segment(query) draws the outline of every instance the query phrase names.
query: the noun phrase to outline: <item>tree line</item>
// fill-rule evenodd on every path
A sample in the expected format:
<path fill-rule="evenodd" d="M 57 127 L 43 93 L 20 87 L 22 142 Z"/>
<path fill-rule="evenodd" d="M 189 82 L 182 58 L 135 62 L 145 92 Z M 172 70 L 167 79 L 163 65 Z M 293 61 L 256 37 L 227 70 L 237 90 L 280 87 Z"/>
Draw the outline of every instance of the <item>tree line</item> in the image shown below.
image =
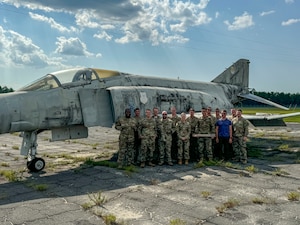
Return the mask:
<path fill-rule="evenodd" d="M 296 107 L 300 107 L 300 93 L 293 93 L 273 92 L 255 92 L 254 94 L 258 96 L 271 101 L 287 107 L 292 107 L 290 108 Z M 255 107 L 266 106 L 265 104 L 257 102 L 250 100 L 246 100 L 242 102 L 243 107 L 244 106 Z"/>
<path fill-rule="evenodd" d="M 0 86 L 0 93 L 5 93 L 12 92 L 15 91 L 11 88 L 9 88 L 5 86 L 4 87 Z"/>

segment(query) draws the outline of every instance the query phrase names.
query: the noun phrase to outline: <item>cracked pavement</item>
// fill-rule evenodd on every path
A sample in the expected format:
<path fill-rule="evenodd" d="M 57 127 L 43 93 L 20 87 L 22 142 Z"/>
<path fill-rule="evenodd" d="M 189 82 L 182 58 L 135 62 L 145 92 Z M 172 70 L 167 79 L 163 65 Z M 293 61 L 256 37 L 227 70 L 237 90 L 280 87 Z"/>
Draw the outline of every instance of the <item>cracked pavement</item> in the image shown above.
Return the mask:
<path fill-rule="evenodd" d="M 300 125 L 291 124 L 285 128 L 251 128 L 249 144 L 252 148 L 259 149 L 263 154 L 259 157 L 250 157 L 247 165 L 233 164 L 218 166 L 204 166 L 196 169 L 194 162 L 187 165 L 162 166 L 139 168 L 135 172 L 100 166 L 89 167 L 80 165 L 80 161 L 72 162 L 73 157 L 89 157 L 97 159 L 109 159 L 116 151 L 118 147 L 118 130 L 97 127 L 89 129 L 89 138 L 60 142 L 49 142 L 50 132 L 44 132 L 38 136 L 38 149 L 39 157 L 43 157 L 46 162 L 46 168 L 41 173 L 30 173 L 25 169 L 26 161 L 15 148 L 21 144 L 22 139 L 15 134 L 8 134 L 0 135 L 1 144 L 0 149 L 0 171 L 23 171 L 18 173 L 22 180 L 17 182 L 11 182 L 0 176 L 0 223 L 5 225 L 18 224 L 34 225 L 39 224 L 72 224 L 76 225 L 105 224 L 101 216 L 110 214 L 115 215 L 119 224 L 146 225 L 166 225 L 175 220 L 179 219 L 188 225 L 205 224 L 300 224 L 300 201 L 289 201 L 287 195 L 292 192 L 300 194 L 300 138 Z M 106 200 L 105 204 L 84 210 L 84 205 L 91 202 L 90 193 L 100 193 Z M 246 168 L 252 166 L 259 171 L 253 173 Z"/>

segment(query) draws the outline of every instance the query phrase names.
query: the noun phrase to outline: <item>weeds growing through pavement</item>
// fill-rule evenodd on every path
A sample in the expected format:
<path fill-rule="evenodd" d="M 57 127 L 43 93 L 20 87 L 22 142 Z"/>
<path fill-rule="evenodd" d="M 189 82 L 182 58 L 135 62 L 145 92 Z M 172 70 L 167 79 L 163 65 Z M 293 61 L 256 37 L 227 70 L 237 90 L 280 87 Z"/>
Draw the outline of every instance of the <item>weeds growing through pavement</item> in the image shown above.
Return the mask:
<path fill-rule="evenodd" d="M 0 165 L 0 166 L 5 167 L 9 167 L 10 166 L 9 163 L 5 162 L 2 162 Z"/>
<path fill-rule="evenodd" d="M 28 187 L 32 188 L 37 191 L 42 191 L 40 192 L 45 191 L 48 189 L 48 185 L 46 184 L 36 184 L 29 182 L 25 181 L 24 184 Z"/>
<path fill-rule="evenodd" d="M 235 206 L 239 205 L 239 202 L 237 200 L 233 199 L 229 199 L 228 201 L 224 202 L 221 206 L 217 206 L 216 208 L 219 213 L 223 213 L 228 209 L 234 208 Z"/>
<path fill-rule="evenodd" d="M 116 223 L 116 216 L 112 214 L 110 214 L 102 216 L 103 219 L 106 225 L 115 225 Z"/>
<path fill-rule="evenodd" d="M 291 191 L 293 192 L 289 192 L 287 196 L 288 198 L 288 200 L 293 201 L 299 201 L 300 197 L 300 193 L 295 191 Z"/>
<path fill-rule="evenodd" d="M 170 225 L 185 225 L 188 224 L 184 221 L 180 219 L 174 219 L 170 221 Z"/>
<path fill-rule="evenodd" d="M 207 199 L 211 196 L 211 192 L 207 191 L 202 191 L 201 194 L 203 198 Z"/>
<path fill-rule="evenodd" d="M 90 200 L 91 201 L 95 204 L 94 205 L 98 206 L 102 206 L 106 201 L 106 200 L 105 196 L 103 196 L 101 191 L 98 192 L 90 193 L 89 192 L 88 196 Z"/>
<path fill-rule="evenodd" d="M 252 202 L 255 204 L 274 204 L 275 202 L 276 201 L 269 198 L 263 197 L 256 197 L 252 199 Z"/>
<path fill-rule="evenodd" d="M 0 176 L 6 177 L 5 178 L 9 181 L 13 182 L 17 181 L 20 181 L 22 176 L 22 173 L 16 171 L 10 170 L 0 170 Z"/>
<path fill-rule="evenodd" d="M 288 175 L 290 174 L 280 168 L 276 168 L 273 172 L 272 170 L 272 175 L 277 176 L 281 176 Z"/>
<path fill-rule="evenodd" d="M 150 182 L 151 185 L 158 185 L 161 181 L 158 179 L 151 179 Z"/>
<path fill-rule="evenodd" d="M 251 165 L 246 167 L 245 166 L 245 170 L 251 173 L 255 173 L 259 171 L 258 168 L 257 168 L 253 165 Z"/>

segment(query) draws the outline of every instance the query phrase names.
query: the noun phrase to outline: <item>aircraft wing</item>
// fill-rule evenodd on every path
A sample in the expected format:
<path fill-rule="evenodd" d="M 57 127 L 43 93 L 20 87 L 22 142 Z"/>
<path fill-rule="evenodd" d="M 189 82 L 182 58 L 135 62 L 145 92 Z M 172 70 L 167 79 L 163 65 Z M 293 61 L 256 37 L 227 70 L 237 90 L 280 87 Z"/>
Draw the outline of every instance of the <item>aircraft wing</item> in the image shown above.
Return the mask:
<path fill-rule="evenodd" d="M 256 115 L 247 115 L 243 114 L 243 117 L 249 121 L 252 124 L 257 127 L 260 126 L 286 126 L 285 121 L 284 123 L 283 119 L 288 117 L 299 116 L 300 114 L 300 112 L 294 112 L 296 113 L 280 114 L 264 114 L 264 113 Z"/>
<path fill-rule="evenodd" d="M 243 114 L 243 116 L 244 118 L 249 120 L 254 119 L 268 120 L 281 119 L 289 117 L 297 116 L 300 115 L 300 112 L 294 112 L 296 113 L 280 114 L 267 114 L 251 115 L 247 115 Z"/>
<path fill-rule="evenodd" d="M 239 94 L 239 98 L 240 97 L 251 100 L 262 103 L 273 106 L 279 108 L 286 110 L 289 110 L 289 108 L 288 108 L 276 103 L 263 98 L 252 94 L 250 93 L 246 93 L 248 94 Z"/>

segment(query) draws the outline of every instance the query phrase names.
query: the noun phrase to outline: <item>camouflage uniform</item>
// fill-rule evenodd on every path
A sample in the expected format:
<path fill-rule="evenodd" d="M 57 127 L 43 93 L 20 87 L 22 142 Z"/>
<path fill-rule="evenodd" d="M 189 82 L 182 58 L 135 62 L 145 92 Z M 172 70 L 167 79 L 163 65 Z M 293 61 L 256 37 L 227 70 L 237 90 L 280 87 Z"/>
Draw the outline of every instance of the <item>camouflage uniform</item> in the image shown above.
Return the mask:
<path fill-rule="evenodd" d="M 135 133 L 135 142 L 134 146 L 135 146 L 134 158 L 134 162 L 138 163 L 140 162 L 139 155 L 140 150 L 141 146 L 141 139 L 139 138 L 138 129 L 137 129 Z M 138 128 L 139 126 L 139 124 L 142 118 L 140 117 L 134 116 L 136 117 L 132 117 L 135 119 L 137 126 Z"/>
<path fill-rule="evenodd" d="M 150 163 L 153 159 L 153 153 L 155 149 L 155 141 L 157 134 L 156 122 L 155 119 L 151 118 L 144 118 L 140 121 L 139 126 L 139 136 L 141 139 L 141 144 L 140 155 L 139 160 L 140 158 L 141 163 L 145 163 L 147 161 Z"/>
<path fill-rule="evenodd" d="M 161 130 L 160 149 L 160 160 L 159 158 L 160 164 L 164 163 L 164 162 L 165 156 L 168 163 L 171 164 L 172 160 L 171 155 L 172 134 L 174 130 L 174 124 L 172 120 L 168 118 L 164 119 L 161 119 Z"/>
<path fill-rule="evenodd" d="M 159 159 L 159 154 L 161 150 L 162 146 L 161 145 L 161 118 L 158 116 L 153 116 L 151 117 L 155 120 L 156 124 L 156 133 L 157 135 L 155 139 L 155 149 L 153 155 L 154 161 L 158 161 Z"/>
<path fill-rule="evenodd" d="M 178 137 L 178 160 L 182 160 L 184 158 L 185 160 L 189 160 L 189 150 L 190 140 L 191 127 L 189 123 L 190 122 L 184 121 L 185 122 L 179 121 L 177 124 L 176 129 Z M 182 138 L 185 138 L 185 140 L 182 140 Z"/>
<path fill-rule="evenodd" d="M 120 131 L 119 140 L 119 147 L 118 160 L 117 160 L 120 165 L 124 165 L 122 164 L 128 165 L 132 164 L 134 161 L 134 150 L 135 132 L 137 129 L 137 125 L 136 121 L 132 118 L 129 118 L 124 117 L 120 118 L 116 121 L 115 128 Z"/>
<path fill-rule="evenodd" d="M 216 137 L 212 138 L 212 146 L 213 158 L 217 158 L 217 155 L 215 154 L 216 150 L 215 152 L 216 146 L 216 138 L 214 138 Z M 216 116 L 210 115 L 211 121 L 212 119 L 213 129 L 214 129 L 213 133 L 215 133 L 215 129 L 216 123 L 218 119 Z"/>
<path fill-rule="evenodd" d="M 174 129 L 172 135 L 172 140 L 171 151 L 171 155 L 172 159 L 173 159 L 177 160 L 178 156 L 177 157 L 178 153 L 178 137 L 177 133 L 176 128 L 177 123 L 181 120 L 179 116 L 175 115 L 177 116 L 174 116 L 168 117 L 172 120 Z"/>
<path fill-rule="evenodd" d="M 191 127 L 190 142 L 190 149 L 189 151 L 190 157 L 192 160 L 196 160 L 197 156 L 198 142 L 198 138 L 193 137 L 192 134 L 196 133 L 195 132 L 196 127 L 198 123 L 198 118 L 194 116 L 192 118 L 191 116 L 187 118 L 186 121 L 190 123 Z"/>
<path fill-rule="evenodd" d="M 248 136 L 248 121 L 242 117 L 238 118 L 239 117 L 235 117 L 232 121 L 233 125 L 232 124 L 233 130 L 233 146 L 234 156 L 234 160 L 238 161 L 247 162 L 247 155 L 246 142 L 244 138 Z"/>
<path fill-rule="evenodd" d="M 211 160 L 213 158 L 212 147 L 212 138 L 210 137 L 199 137 L 198 140 L 198 153 L 199 159 L 200 161 L 204 159 L 205 156 L 208 160 Z M 198 126 L 196 128 L 196 133 L 199 134 L 213 134 L 214 132 L 214 127 L 215 127 L 212 121 L 211 117 L 207 116 L 201 116 L 203 117 L 199 118 Z"/>

